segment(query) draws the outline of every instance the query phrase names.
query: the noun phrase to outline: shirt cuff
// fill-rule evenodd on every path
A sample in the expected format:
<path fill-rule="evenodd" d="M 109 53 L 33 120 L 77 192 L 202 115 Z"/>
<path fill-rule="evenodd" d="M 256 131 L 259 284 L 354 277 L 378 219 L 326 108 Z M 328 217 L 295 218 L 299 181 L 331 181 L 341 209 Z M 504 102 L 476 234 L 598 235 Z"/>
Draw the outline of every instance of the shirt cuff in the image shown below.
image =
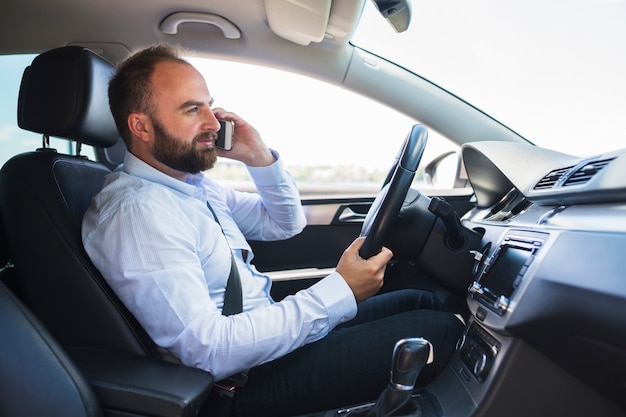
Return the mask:
<path fill-rule="evenodd" d="M 357 314 L 357 304 L 352 291 L 343 278 L 339 273 L 334 272 L 310 287 L 320 298 L 326 307 L 329 321 L 330 328 L 334 328 L 337 325 L 351 320 Z"/>
<path fill-rule="evenodd" d="M 255 184 L 259 186 L 273 186 L 283 181 L 285 177 L 285 171 L 283 163 L 277 151 L 270 149 L 271 152 L 275 159 L 274 163 L 268 166 L 256 167 L 246 166 Z"/>

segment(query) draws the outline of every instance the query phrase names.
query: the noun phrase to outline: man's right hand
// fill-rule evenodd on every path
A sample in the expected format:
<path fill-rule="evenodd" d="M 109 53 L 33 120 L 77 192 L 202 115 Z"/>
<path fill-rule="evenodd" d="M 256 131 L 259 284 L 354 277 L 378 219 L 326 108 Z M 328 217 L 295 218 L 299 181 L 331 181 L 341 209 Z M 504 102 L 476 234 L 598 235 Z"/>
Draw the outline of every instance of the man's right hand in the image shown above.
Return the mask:
<path fill-rule="evenodd" d="M 345 250 L 337 266 L 336 270 L 343 278 L 351 289 L 357 302 L 365 300 L 378 292 L 382 286 L 383 282 L 386 265 L 391 259 L 393 255 L 391 251 L 385 247 L 382 248 L 381 252 L 366 260 L 360 257 L 359 252 L 365 238 L 360 236 Z"/>

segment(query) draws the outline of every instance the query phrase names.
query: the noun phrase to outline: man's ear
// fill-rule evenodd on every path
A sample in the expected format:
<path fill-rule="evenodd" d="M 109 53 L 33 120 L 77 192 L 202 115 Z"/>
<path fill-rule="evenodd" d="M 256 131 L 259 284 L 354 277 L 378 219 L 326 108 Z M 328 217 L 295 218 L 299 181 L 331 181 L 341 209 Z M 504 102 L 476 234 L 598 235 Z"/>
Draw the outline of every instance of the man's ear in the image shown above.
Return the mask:
<path fill-rule="evenodd" d="M 149 142 L 152 136 L 153 131 L 151 121 L 148 116 L 142 113 L 131 113 L 128 117 L 127 121 L 129 129 L 132 135 L 138 138 L 143 142 Z"/>

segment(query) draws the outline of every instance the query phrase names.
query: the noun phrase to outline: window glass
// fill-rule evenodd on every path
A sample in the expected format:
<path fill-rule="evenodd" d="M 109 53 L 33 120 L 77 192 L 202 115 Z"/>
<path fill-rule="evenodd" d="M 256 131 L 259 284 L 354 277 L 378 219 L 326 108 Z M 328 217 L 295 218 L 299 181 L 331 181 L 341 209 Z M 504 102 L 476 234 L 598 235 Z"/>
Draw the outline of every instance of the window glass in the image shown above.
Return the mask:
<path fill-rule="evenodd" d="M 13 156 L 20 153 L 34 150 L 41 147 L 43 143 L 42 135 L 21 129 L 17 126 L 17 104 L 20 84 L 24 69 L 32 62 L 36 55 L 9 55 L 0 57 L 0 166 Z M 75 143 L 62 139 L 50 138 L 50 147 L 54 148 L 63 153 L 75 154 Z M 94 160 L 94 153 L 92 147 L 83 144 L 80 155 L 85 155 Z"/>
<path fill-rule="evenodd" d="M 236 113 L 254 126 L 260 133 L 268 146 L 278 151 L 290 172 L 296 179 L 303 197 L 346 195 L 376 195 L 402 143 L 415 121 L 380 104 L 335 86 L 305 77 L 276 70 L 237 63 L 190 58 L 190 62 L 203 73 L 216 106 Z M 243 165 L 222 158 L 207 175 L 242 190 L 253 187 Z M 451 142 L 431 131 L 429 135 L 429 143 L 421 165 L 448 150 L 456 148 Z M 417 181 L 424 179 L 420 171 Z"/>
<path fill-rule="evenodd" d="M 297 181 L 303 197 L 372 196 L 377 193 L 404 139 L 415 121 L 378 103 L 331 85 L 304 77 L 276 70 L 235 63 L 191 58 L 191 62 L 203 72 L 216 105 L 237 113 L 257 128 L 268 145 L 279 152 L 288 169 Z M 23 70 L 34 60 L 35 55 L 0 56 L 1 73 L 0 82 L 0 165 L 14 155 L 42 147 L 42 135 L 20 129 L 17 125 L 17 99 Z M 253 185 L 243 164 L 222 158 L 214 169 L 207 174 L 213 178 L 242 190 L 253 190 Z M 428 146 L 421 165 L 456 146 L 430 130 Z M 61 139 L 50 138 L 50 146 L 63 153 L 75 154 L 75 143 Z M 83 144 L 81 154 L 95 160 L 93 149 Z M 421 169 L 416 178 L 416 186 L 423 188 Z"/>
<path fill-rule="evenodd" d="M 626 112 L 626 56 L 623 49 L 626 36 L 626 3 L 622 0 L 553 0 L 482 0 L 478 1 L 456 0 L 412 1 L 412 21 L 408 30 L 398 35 L 381 16 L 373 2 L 366 2 L 361 20 L 352 38 L 353 43 L 402 66 L 439 85 L 477 107 L 537 145 L 574 155 L 592 155 L 624 147 L 623 119 Z"/>

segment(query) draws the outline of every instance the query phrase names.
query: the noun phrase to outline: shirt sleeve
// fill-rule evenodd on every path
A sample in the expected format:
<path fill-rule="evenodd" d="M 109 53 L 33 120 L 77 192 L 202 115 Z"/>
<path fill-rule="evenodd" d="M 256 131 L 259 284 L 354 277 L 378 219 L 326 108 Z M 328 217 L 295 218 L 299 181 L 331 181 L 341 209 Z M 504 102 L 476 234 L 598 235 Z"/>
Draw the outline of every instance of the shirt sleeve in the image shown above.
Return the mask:
<path fill-rule="evenodd" d="M 306 225 L 306 219 L 297 185 L 291 176 L 286 170 L 277 152 L 272 151 L 276 159 L 272 165 L 265 167 L 247 167 L 257 189 L 257 193 L 245 193 L 227 189 L 222 189 L 233 218 L 246 239 L 253 240 L 278 240 L 290 238 L 301 232 Z"/>

